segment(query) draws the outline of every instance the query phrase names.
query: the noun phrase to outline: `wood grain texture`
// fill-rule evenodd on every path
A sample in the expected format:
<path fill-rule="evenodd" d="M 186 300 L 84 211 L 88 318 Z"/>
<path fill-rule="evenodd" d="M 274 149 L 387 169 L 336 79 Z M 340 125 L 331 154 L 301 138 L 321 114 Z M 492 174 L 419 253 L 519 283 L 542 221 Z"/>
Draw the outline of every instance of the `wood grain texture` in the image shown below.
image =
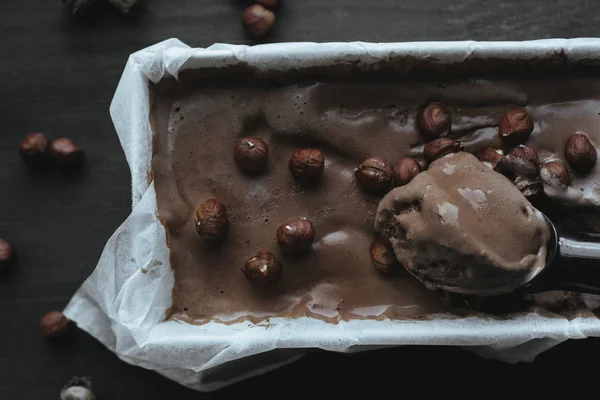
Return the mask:
<path fill-rule="evenodd" d="M 149 0 L 139 19 L 128 21 L 106 8 L 97 17 L 84 20 L 72 17 L 56 0 L 1 0 L 0 5 L 0 84 L 2 120 L 0 135 L 0 236 L 13 243 L 19 256 L 18 272 L 7 282 L 0 285 L 0 399 L 57 399 L 61 386 L 73 375 L 91 375 L 98 399 L 148 399 L 237 398 L 249 394 L 269 398 L 284 389 L 302 396 L 314 396 L 314 387 L 330 388 L 339 396 L 374 390 L 371 394 L 393 391 L 398 383 L 429 388 L 431 394 L 447 390 L 448 384 L 433 385 L 427 373 L 438 371 L 436 378 L 456 383 L 468 378 L 496 388 L 498 375 L 520 381 L 564 369 L 561 365 L 591 363 L 599 355 L 598 340 L 568 343 L 541 355 L 535 364 L 514 366 L 482 360 L 458 349 L 402 348 L 352 356 L 316 353 L 291 366 L 215 394 L 196 394 L 148 371 L 126 365 L 89 336 L 80 332 L 70 346 L 51 346 L 42 339 L 38 328 L 39 318 L 50 309 L 61 309 L 84 279 L 91 273 L 107 239 L 130 212 L 130 182 L 128 168 L 108 114 L 108 107 L 129 53 L 174 36 L 193 46 L 207 46 L 215 42 L 252 43 L 245 38 L 239 19 L 245 2 L 233 0 Z M 600 36 L 600 3 L 596 1 L 400 0 L 282 0 L 276 29 L 266 41 L 318 41 L 507 40 L 561 37 Z M 85 149 L 88 161 L 86 171 L 76 178 L 67 178 L 58 174 L 39 175 L 27 171 L 15 150 L 22 134 L 41 130 L 52 137 L 71 136 Z"/>

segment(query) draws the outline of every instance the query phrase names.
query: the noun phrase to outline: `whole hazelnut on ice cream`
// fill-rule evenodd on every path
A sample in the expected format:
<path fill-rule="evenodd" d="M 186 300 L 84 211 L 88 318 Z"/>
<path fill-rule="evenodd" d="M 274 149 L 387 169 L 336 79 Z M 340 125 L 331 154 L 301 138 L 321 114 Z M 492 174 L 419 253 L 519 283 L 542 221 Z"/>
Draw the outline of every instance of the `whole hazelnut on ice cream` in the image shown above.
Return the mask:
<path fill-rule="evenodd" d="M 509 144 L 515 145 L 517 144 L 526 142 L 532 132 L 534 127 L 533 120 L 526 110 L 519 108 L 514 108 L 507 111 L 499 123 L 499 135 L 502 140 Z"/>
<path fill-rule="evenodd" d="M 197 233 L 202 237 L 212 241 L 223 239 L 227 232 L 229 225 L 229 219 L 224 206 L 218 199 L 210 199 L 198 205 L 195 214 L 195 225 Z"/>
<path fill-rule="evenodd" d="M 382 193 L 388 190 L 392 184 L 393 172 L 390 166 L 383 160 L 377 157 L 372 157 L 362 162 L 354 171 L 357 182 L 362 189 L 374 193 Z"/>
<path fill-rule="evenodd" d="M 29 165 L 35 167 L 47 161 L 49 157 L 48 146 L 49 142 L 46 136 L 41 133 L 30 133 L 25 136 L 19 144 L 19 151 L 24 161 Z"/>
<path fill-rule="evenodd" d="M 264 141 L 256 137 L 246 137 L 238 140 L 235 145 L 234 152 L 234 158 L 239 167 L 244 171 L 253 172 L 258 172 L 263 170 L 266 168 L 268 159 L 268 146 Z"/>
<path fill-rule="evenodd" d="M 420 110 L 417 116 L 417 126 L 421 134 L 430 139 L 433 139 L 447 136 L 449 134 L 451 127 L 451 117 L 450 113 L 446 107 L 440 103 L 432 102 Z"/>
<path fill-rule="evenodd" d="M 425 161 L 429 164 L 438 159 L 444 156 L 449 154 L 458 152 L 464 150 L 460 143 L 449 138 L 441 138 L 432 141 L 428 143 L 424 146 L 423 154 Z"/>
<path fill-rule="evenodd" d="M 513 174 L 533 178 L 537 176 L 540 162 L 536 151 L 531 147 L 524 145 L 519 145 L 509 152 L 509 154 L 501 160 L 501 169 L 508 170 Z"/>
<path fill-rule="evenodd" d="M 543 182 L 553 187 L 560 188 L 565 188 L 570 185 L 570 177 L 568 172 L 562 162 L 558 161 L 551 161 L 553 162 L 548 162 L 542 165 L 540 169 L 540 177 Z"/>
<path fill-rule="evenodd" d="M 490 168 L 495 169 L 498 163 L 503 159 L 504 155 L 503 150 L 490 147 L 488 147 L 475 154 L 478 159 L 483 163 L 490 167 Z"/>
<path fill-rule="evenodd" d="M 324 172 L 324 161 L 325 159 L 323 153 L 317 149 L 306 148 L 297 150 L 291 156 L 288 167 L 295 178 L 303 184 L 312 184 L 320 179 Z"/>
<path fill-rule="evenodd" d="M 40 328 L 42 333 L 44 337 L 51 339 L 63 338 L 67 336 L 70 332 L 70 326 L 69 321 L 64 315 L 64 314 L 58 311 L 53 311 L 46 314 L 40 321 Z"/>
<path fill-rule="evenodd" d="M 391 273 L 394 269 L 398 267 L 398 263 L 392 249 L 385 243 L 381 239 L 377 239 L 372 242 L 370 249 L 370 254 L 373 264 L 378 271 L 382 273 L 387 274 Z"/>
<path fill-rule="evenodd" d="M 305 218 L 301 218 L 299 219 L 295 219 L 284 224 L 279 227 L 276 235 L 278 243 L 284 250 L 293 251 L 303 251 L 309 249 L 310 246 L 314 239 L 315 231 L 311 222 Z"/>
<path fill-rule="evenodd" d="M 393 170 L 394 180 L 394 184 L 396 187 L 405 185 L 409 183 L 413 179 L 421 172 L 421 168 L 418 162 L 412 158 L 408 157 L 401 160 L 395 164 Z"/>
<path fill-rule="evenodd" d="M 590 171 L 595 166 L 597 159 L 597 153 L 596 149 L 585 134 L 581 132 L 577 132 L 568 139 L 564 149 L 565 157 L 571 167 L 579 174 L 584 174 Z"/>
<path fill-rule="evenodd" d="M 251 37 L 258 38 L 264 37 L 271 29 L 275 22 L 275 14 L 260 4 L 255 4 L 246 9 L 243 14 L 243 24 L 247 32 Z"/>
<path fill-rule="evenodd" d="M 264 287 L 267 286 L 271 286 L 277 282 L 280 278 L 282 273 L 282 267 L 280 263 L 271 252 L 265 251 L 260 251 L 253 257 L 246 261 L 242 271 L 246 278 L 256 285 Z"/>

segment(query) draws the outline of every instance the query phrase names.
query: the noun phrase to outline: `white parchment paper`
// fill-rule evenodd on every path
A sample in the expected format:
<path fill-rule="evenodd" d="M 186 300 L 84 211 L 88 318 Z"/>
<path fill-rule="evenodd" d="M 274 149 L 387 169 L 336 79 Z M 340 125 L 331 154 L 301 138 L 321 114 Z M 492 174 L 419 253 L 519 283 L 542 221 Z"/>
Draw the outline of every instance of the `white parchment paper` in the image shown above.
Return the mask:
<path fill-rule="evenodd" d="M 170 266 L 165 232 L 156 215 L 156 198 L 153 182 L 147 183 L 151 164 L 151 131 L 148 81 L 156 82 L 167 75 L 177 76 L 180 70 L 230 66 L 242 62 L 261 70 L 286 70 L 348 62 L 371 64 L 391 57 L 424 60 L 433 63 L 459 63 L 469 58 L 498 57 L 513 60 L 532 60 L 559 56 L 571 60 L 600 66 L 600 39 L 549 40 L 522 42 L 431 42 L 380 44 L 360 43 L 289 43 L 249 47 L 217 44 L 205 49 L 194 49 L 173 38 L 135 53 L 129 59 L 110 108 L 111 115 L 131 170 L 133 212 L 108 241 L 95 270 L 75 294 L 65 310 L 65 314 L 128 363 L 156 371 L 195 390 L 210 391 L 251 376 L 263 373 L 301 357 L 305 348 L 317 348 L 340 352 L 351 352 L 398 345 L 449 345 L 462 346 L 483 356 L 508 362 L 531 361 L 538 354 L 566 340 L 600 335 L 600 321 L 590 313 L 583 313 L 577 318 L 546 317 L 533 313 L 500 320 L 477 317 L 420 321 L 349 321 L 335 325 L 308 318 L 293 319 L 272 318 L 269 325 L 210 323 L 198 326 L 173 321 L 162 322 L 170 305 L 174 278 Z"/>

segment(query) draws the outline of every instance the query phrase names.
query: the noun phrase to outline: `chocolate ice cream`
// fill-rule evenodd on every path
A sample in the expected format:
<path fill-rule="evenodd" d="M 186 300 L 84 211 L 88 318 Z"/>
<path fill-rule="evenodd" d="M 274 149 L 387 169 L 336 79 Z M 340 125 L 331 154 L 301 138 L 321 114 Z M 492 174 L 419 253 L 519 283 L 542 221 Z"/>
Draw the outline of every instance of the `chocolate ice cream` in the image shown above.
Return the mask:
<path fill-rule="evenodd" d="M 549 232 L 544 217 L 507 178 L 489 168 L 469 153 L 461 152 L 448 155 L 433 162 L 426 171 L 421 173 L 407 185 L 397 188 L 386 195 L 380 203 L 376 214 L 375 229 L 389 240 L 399 262 L 413 275 L 433 290 L 437 288 L 458 293 L 488 295 L 510 292 L 527 283 L 541 271 L 545 264 Z"/>

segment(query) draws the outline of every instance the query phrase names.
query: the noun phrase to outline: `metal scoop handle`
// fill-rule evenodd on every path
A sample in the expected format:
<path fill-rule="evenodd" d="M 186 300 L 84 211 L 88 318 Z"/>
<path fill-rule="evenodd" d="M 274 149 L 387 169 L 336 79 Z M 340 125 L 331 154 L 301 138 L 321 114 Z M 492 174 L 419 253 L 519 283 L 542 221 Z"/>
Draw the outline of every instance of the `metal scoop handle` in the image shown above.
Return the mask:
<path fill-rule="evenodd" d="M 563 290 L 594 294 L 600 294 L 600 235 L 588 234 L 571 235 L 567 237 L 559 237 L 554 226 L 549 222 L 551 230 L 551 244 L 553 244 L 553 254 L 548 256 L 548 262 L 544 270 L 527 288 L 527 292 L 532 293 L 553 290 Z"/>

